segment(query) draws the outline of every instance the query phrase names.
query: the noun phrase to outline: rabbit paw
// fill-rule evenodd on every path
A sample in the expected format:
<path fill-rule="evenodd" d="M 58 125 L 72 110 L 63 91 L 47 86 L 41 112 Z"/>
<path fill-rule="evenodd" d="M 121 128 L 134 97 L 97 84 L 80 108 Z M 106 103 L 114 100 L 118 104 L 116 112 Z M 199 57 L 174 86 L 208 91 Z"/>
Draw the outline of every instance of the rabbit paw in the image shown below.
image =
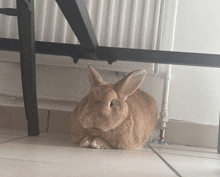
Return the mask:
<path fill-rule="evenodd" d="M 109 143 L 106 142 L 106 141 L 99 138 L 94 138 L 91 143 L 92 148 L 99 149 L 111 149 L 111 145 L 110 147 Z"/>
<path fill-rule="evenodd" d="M 90 137 L 86 137 L 82 139 L 79 145 L 81 146 L 79 147 L 88 148 L 92 145 L 91 144 L 92 139 Z"/>

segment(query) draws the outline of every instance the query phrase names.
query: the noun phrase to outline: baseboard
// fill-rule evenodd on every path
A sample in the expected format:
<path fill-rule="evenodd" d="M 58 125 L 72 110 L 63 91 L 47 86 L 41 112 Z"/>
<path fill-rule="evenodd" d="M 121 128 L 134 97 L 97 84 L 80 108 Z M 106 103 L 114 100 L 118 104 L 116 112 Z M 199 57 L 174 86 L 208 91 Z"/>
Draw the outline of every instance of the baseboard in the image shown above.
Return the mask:
<path fill-rule="evenodd" d="M 39 97 L 37 98 L 38 104 L 38 109 L 58 110 L 61 111 L 73 111 L 73 110 L 77 105 L 79 103 L 79 99 L 78 98 L 70 100 L 67 99 L 65 100 L 61 98 Z M 24 104 L 22 96 L 18 95 L 1 95 L 1 92 L 0 95 L 0 104 L 1 106 L 14 107 L 24 107 Z"/>
<path fill-rule="evenodd" d="M 191 122 L 180 121 L 174 120 L 169 120 L 166 130 L 165 135 L 165 140 L 167 143 L 180 144 L 186 145 L 203 147 L 212 148 L 217 148 L 218 140 L 218 125 L 209 125 L 199 124 Z"/>

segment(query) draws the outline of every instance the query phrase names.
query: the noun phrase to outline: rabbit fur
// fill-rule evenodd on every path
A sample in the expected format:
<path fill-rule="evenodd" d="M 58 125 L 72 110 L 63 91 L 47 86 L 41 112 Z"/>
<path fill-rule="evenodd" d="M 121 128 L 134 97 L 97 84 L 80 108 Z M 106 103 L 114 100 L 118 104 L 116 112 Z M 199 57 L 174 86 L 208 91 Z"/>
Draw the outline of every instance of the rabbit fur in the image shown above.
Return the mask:
<path fill-rule="evenodd" d="M 88 67 L 90 71 L 89 77 L 91 88 L 90 92 L 77 106 L 72 113 L 70 125 L 72 134 L 72 142 L 80 145 L 80 147 L 90 148 L 111 149 L 115 148 L 131 150 L 139 148 L 149 140 L 157 123 L 158 114 L 158 110 L 156 102 L 151 95 L 140 90 L 138 88 L 143 81 L 146 75 L 146 70 L 139 70 L 132 72 L 119 81 L 115 84 L 109 84 L 103 81 L 99 73 L 89 65 Z"/>

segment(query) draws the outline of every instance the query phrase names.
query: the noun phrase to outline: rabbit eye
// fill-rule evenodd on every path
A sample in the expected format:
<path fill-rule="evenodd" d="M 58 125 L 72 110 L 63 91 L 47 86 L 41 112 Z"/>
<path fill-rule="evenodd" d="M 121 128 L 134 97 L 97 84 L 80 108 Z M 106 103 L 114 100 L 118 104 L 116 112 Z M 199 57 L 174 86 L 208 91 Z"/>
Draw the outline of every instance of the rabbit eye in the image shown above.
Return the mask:
<path fill-rule="evenodd" d="M 110 107 L 111 107 L 115 104 L 114 103 L 113 99 L 110 103 Z"/>

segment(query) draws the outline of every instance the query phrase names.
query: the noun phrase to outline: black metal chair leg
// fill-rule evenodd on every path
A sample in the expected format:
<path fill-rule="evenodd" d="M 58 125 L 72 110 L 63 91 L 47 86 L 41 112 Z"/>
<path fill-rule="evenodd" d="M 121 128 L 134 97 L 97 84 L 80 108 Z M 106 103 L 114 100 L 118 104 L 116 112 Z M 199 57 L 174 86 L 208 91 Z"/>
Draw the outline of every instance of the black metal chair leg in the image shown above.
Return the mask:
<path fill-rule="evenodd" d="M 26 116 L 28 127 L 28 135 L 31 136 L 35 136 L 39 135 L 39 127 L 38 114 L 37 103 L 36 88 L 36 84 L 35 53 L 35 47 L 34 14 L 34 0 L 30 0 L 26 1 L 22 0 L 17 0 L 18 20 L 19 39 L 20 43 L 20 58 L 21 70 L 22 84 L 24 103 Z"/>

